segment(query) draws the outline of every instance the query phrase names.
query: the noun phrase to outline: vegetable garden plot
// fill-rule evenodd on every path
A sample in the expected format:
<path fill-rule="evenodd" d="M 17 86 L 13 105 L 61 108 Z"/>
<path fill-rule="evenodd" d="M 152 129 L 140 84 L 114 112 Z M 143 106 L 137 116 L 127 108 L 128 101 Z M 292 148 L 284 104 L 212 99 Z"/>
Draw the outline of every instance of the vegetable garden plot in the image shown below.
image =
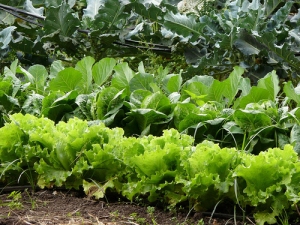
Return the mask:
<path fill-rule="evenodd" d="M 10 183 L 29 183 L 43 188 L 61 187 L 78 189 L 82 185 L 85 193 L 98 199 L 104 197 L 107 190 L 122 194 L 126 198 L 133 200 L 137 197 L 147 198 L 150 203 L 158 201 L 171 207 L 182 204 L 188 204 L 197 210 L 212 209 L 221 199 L 229 199 L 243 208 L 247 206 L 255 207 L 253 212 L 257 224 L 276 223 L 276 218 L 284 212 L 292 212 L 296 210 L 299 199 L 299 184 L 300 165 L 297 154 L 290 145 L 286 145 L 283 149 L 275 148 L 262 152 L 258 155 L 254 155 L 232 148 L 222 148 L 207 140 L 193 147 L 193 138 L 187 135 L 179 134 L 175 129 L 165 130 L 161 137 L 147 136 L 141 138 L 123 137 L 123 130 L 119 128 L 111 129 L 105 127 L 103 123 L 91 125 L 86 121 L 78 119 L 72 119 L 67 122 L 60 122 L 56 125 L 47 118 L 37 118 L 31 115 L 14 114 L 10 116 L 11 122 L 0 129 L 0 135 L 1 181 L 3 185 Z"/>
<path fill-rule="evenodd" d="M 153 74 L 147 73 L 141 62 L 138 71 L 134 71 L 125 63 L 118 63 L 114 58 L 105 58 L 96 63 L 92 57 L 85 57 L 73 67 L 65 68 L 60 61 L 56 61 L 51 65 L 49 73 L 42 65 L 33 65 L 26 70 L 19 65 L 17 61 L 13 62 L 10 67 L 6 67 L 0 81 L 0 98 L 2 103 L 0 121 L 2 127 L 5 121 L 9 122 L 8 115 L 18 112 L 47 117 L 57 123 L 75 117 L 95 123 L 102 122 L 109 128 L 119 127 L 123 128 L 126 136 L 161 135 L 163 130 L 174 128 L 180 132 L 193 136 L 196 144 L 205 140 L 217 141 L 221 147 L 233 147 L 257 154 L 269 148 L 279 147 L 283 148 L 285 144 L 292 144 L 296 152 L 300 152 L 297 142 L 299 134 L 299 104 L 298 87 L 294 88 L 291 81 L 281 85 L 275 70 L 269 73 L 258 81 L 256 86 L 250 85 L 250 80 L 243 77 L 244 69 L 240 67 L 235 67 L 226 80 L 220 81 L 209 76 L 197 76 L 185 81 L 181 74 L 169 74 L 167 69 L 160 68 Z"/>

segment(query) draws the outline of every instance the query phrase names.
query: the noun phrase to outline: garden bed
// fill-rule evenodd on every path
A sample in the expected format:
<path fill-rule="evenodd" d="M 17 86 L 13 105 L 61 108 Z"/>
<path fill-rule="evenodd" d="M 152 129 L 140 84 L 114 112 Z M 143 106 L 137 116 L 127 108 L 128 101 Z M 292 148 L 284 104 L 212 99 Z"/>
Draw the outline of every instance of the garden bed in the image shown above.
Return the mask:
<path fill-rule="evenodd" d="M 173 212 L 168 212 L 153 206 L 142 206 L 138 204 L 118 199 L 108 200 L 110 199 L 96 200 L 89 198 L 77 191 L 41 190 L 34 193 L 26 190 L 19 194 L 15 192 L 12 197 L 11 193 L 5 193 L 0 195 L 0 225 L 9 224 L 27 225 L 30 224 L 61 224 L 73 224 L 71 225 L 83 224 L 87 225 L 94 224 L 100 225 L 131 224 L 158 224 L 162 225 L 166 224 L 210 224 L 233 224 L 233 216 L 229 214 L 215 212 L 215 216 L 211 217 L 208 213 L 198 213 L 178 210 Z M 237 224 L 243 224 L 238 221 Z"/>

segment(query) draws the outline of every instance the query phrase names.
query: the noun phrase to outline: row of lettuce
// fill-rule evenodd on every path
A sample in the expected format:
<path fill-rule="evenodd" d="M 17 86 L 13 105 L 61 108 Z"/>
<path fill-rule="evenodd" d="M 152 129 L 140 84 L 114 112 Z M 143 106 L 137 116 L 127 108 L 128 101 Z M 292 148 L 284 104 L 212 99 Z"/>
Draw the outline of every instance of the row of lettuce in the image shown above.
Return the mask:
<path fill-rule="evenodd" d="M 119 127 L 124 129 L 125 136 L 161 135 L 164 129 L 176 129 L 181 133 L 189 134 L 194 137 L 196 143 L 209 140 L 219 143 L 220 147 L 233 147 L 257 154 L 269 148 L 278 147 L 282 148 L 287 144 L 292 144 L 296 152 L 300 152 L 300 144 L 296 142 L 300 137 L 300 112 L 299 108 L 300 100 L 299 87 L 294 87 L 290 81 L 282 85 L 275 71 L 268 73 L 265 77 L 260 79 L 255 86 L 251 85 L 250 80 L 243 77 L 244 69 L 236 66 L 233 71 L 228 72 L 228 78 L 222 81 L 217 80 L 210 76 L 196 76 L 186 81 L 181 74 L 170 74 L 167 68 L 159 67 L 155 74 L 148 74 L 141 62 L 137 71 L 133 71 L 126 62 L 118 62 L 112 58 L 105 58 L 97 62 L 91 57 L 85 57 L 73 67 L 65 68 L 61 61 L 54 61 L 49 70 L 41 65 L 34 65 L 25 70 L 19 65 L 17 60 L 12 63 L 10 68 L 6 67 L 0 78 L 0 127 L 4 126 L 5 121 L 9 121 L 8 116 L 15 113 L 31 114 L 40 117 L 44 116 L 52 120 L 56 123 L 75 117 L 95 123 L 101 121 L 109 128 Z"/>
<path fill-rule="evenodd" d="M 262 224 L 266 222 L 270 224 L 276 223 L 277 219 L 296 212 L 300 197 L 300 164 L 297 154 L 291 145 L 286 145 L 283 150 L 278 148 L 269 149 L 256 155 L 232 148 L 222 148 L 208 140 L 194 146 L 194 140 L 190 135 L 181 134 L 175 129 L 165 130 L 162 136 L 158 137 L 150 135 L 138 138 L 134 137 L 125 137 L 122 128 L 108 128 L 102 123 L 92 124 L 77 118 L 56 124 L 47 118 L 38 118 L 32 115 L 14 114 L 8 117 L 11 122 L 5 124 L 0 130 L 0 179 L 2 185 L 17 183 L 21 184 L 28 183 L 44 188 L 61 187 L 79 189 L 82 185 L 85 192 L 89 197 L 103 198 L 107 191 L 120 194 L 131 200 L 140 198 L 172 207 L 180 205 L 188 205 L 197 210 L 211 210 L 221 200 L 231 201 L 244 209 L 248 208 L 247 213 L 254 213 L 255 223 Z"/>

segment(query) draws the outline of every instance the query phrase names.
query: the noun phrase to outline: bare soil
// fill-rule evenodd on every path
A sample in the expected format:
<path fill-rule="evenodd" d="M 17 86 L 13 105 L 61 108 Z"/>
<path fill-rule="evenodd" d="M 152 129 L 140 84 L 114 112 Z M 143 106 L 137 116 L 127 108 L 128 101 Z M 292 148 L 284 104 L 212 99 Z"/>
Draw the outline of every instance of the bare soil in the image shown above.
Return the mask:
<path fill-rule="evenodd" d="M 233 218 L 220 218 L 212 217 L 206 213 L 200 213 L 176 210 L 174 212 L 166 211 L 157 207 L 147 206 L 143 206 L 133 203 L 121 200 L 115 200 L 110 202 L 108 199 L 102 200 L 96 200 L 88 198 L 81 193 L 73 191 L 43 190 L 32 193 L 25 190 L 18 194 L 13 194 L 14 197 L 8 195 L 12 193 L 2 193 L 0 196 L 0 225 L 21 225 L 36 224 L 45 225 L 52 224 L 66 225 L 68 224 L 77 225 L 81 224 L 88 225 L 124 225 L 128 224 L 141 225 L 153 224 L 164 225 L 193 225 L 212 224 L 210 225 L 234 224 Z M 246 224 L 255 224 L 249 220 Z M 215 213 L 218 217 L 224 214 L 222 214 Z M 242 224 L 240 221 L 235 224 Z"/>

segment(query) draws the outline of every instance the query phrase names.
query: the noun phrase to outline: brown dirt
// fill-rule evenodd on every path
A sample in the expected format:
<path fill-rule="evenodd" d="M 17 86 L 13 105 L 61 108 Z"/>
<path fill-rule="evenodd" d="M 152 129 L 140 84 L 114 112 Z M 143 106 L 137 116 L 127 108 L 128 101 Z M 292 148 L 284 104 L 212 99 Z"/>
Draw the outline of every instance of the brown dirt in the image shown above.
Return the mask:
<path fill-rule="evenodd" d="M 109 202 L 108 200 L 95 200 L 87 198 L 78 192 L 68 191 L 41 190 L 31 194 L 30 191 L 23 191 L 19 199 L 14 200 L 6 193 L 0 195 L 0 225 L 22 225 L 35 224 L 46 225 L 50 224 L 69 225 L 77 225 L 81 224 L 88 225 L 125 225 L 129 224 L 138 225 L 154 224 L 163 225 L 196 225 L 209 224 L 208 221 L 212 225 L 233 224 L 233 219 L 212 218 L 199 213 L 177 212 L 167 212 L 157 208 L 137 205 L 133 203 L 122 201 Z M 200 223 L 201 219 L 206 223 Z M 246 224 L 254 224 L 250 222 Z"/>

